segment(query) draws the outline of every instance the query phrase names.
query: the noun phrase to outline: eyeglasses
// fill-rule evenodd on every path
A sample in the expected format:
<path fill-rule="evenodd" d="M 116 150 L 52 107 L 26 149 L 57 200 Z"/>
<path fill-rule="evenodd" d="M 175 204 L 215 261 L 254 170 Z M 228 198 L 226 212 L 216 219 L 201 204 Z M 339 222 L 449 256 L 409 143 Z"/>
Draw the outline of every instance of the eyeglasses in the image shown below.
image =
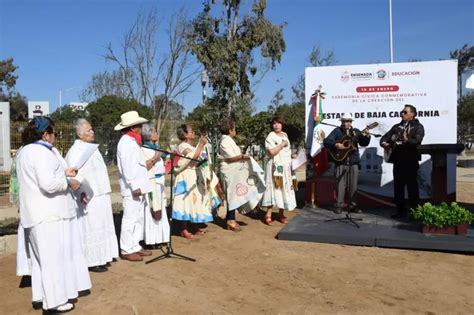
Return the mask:
<path fill-rule="evenodd" d="M 402 113 L 402 114 L 406 114 L 405 115 L 409 113 L 407 110 L 403 110 Z"/>

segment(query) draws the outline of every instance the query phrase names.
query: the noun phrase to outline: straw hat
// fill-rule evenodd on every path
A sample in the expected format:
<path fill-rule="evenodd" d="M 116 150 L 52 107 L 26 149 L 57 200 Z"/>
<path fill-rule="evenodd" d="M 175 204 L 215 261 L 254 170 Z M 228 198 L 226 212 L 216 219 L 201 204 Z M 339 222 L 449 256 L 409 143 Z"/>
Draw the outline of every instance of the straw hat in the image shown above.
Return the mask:
<path fill-rule="evenodd" d="M 148 122 L 148 120 L 142 117 L 140 117 L 137 111 L 130 111 L 121 115 L 121 122 L 115 126 L 114 130 L 120 130 L 137 125 Z"/>
<path fill-rule="evenodd" d="M 340 121 L 353 121 L 352 115 L 349 113 L 344 113 L 342 117 L 341 116 Z"/>

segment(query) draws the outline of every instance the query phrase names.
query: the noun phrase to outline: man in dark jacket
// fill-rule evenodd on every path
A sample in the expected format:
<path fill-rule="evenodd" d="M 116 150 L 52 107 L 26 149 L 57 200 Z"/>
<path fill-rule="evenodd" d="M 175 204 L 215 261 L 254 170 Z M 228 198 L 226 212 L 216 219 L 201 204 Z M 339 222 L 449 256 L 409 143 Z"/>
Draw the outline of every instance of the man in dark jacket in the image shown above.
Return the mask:
<path fill-rule="evenodd" d="M 357 206 L 356 195 L 360 161 L 358 145 L 367 146 L 370 141 L 370 135 L 362 133 L 359 129 L 352 128 L 352 115 L 346 112 L 341 119 L 341 127 L 335 128 L 324 140 L 324 146 L 330 150 L 332 159 L 335 163 L 336 191 L 336 207 L 334 212 L 338 214 L 342 213 L 346 186 L 349 194 L 349 211 L 360 213 L 363 212 Z M 352 151 L 347 152 L 347 156 L 344 157 L 345 153 L 348 148 L 340 141 L 344 137 L 351 140 L 353 148 Z M 333 159 L 337 152 L 343 158 L 339 160 Z"/>
<path fill-rule="evenodd" d="M 407 211 L 405 203 L 405 185 L 407 188 L 410 208 L 415 208 L 419 202 L 419 189 L 417 179 L 419 164 L 421 157 L 417 150 L 417 146 L 421 144 L 424 136 L 424 126 L 415 118 L 417 114 L 416 109 L 413 105 L 406 104 L 402 112 L 402 121 L 391 128 L 380 140 L 380 145 L 387 151 L 392 151 L 388 162 L 393 163 L 394 195 L 397 210 L 397 214 L 393 215 L 392 218 L 403 219 L 407 217 Z"/>

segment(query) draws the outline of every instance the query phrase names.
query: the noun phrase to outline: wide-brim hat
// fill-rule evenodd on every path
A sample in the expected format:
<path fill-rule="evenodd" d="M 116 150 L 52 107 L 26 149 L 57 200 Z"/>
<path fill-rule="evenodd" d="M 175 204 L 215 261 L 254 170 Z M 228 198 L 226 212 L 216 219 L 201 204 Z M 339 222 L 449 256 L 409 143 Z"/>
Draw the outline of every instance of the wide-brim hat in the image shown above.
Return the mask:
<path fill-rule="evenodd" d="M 342 117 L 341 116 L 340 121 L 353 121 L 353 118 L 351 114 L 349 113 L 344 113 Z"/>
<path fill-rule="evenodd" d="M 130 111 L 121 115 L 121 122 L 115 126 L 114 130 L 120 130 L 137 125 L 148 122 L 148 120 L 142 117 L 140 117 L 137 111 Z"/>

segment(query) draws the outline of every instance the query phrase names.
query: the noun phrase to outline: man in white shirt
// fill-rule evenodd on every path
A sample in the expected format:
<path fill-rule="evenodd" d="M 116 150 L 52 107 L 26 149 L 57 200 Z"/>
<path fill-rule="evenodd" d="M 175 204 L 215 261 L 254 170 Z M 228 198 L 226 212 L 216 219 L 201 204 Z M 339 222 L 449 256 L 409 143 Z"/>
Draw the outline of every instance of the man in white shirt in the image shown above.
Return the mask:
<path fill-rule="evenodd" d="M 138 243 L 144 238 L 144 216 L 145 212 L 148 207 L 145 196 L 151 189 L 148 178 L 147 167 L 143 153 L 141 149 L 142 141 L 141 136 L 142 124 L 148 121 L 146 118 L 140 117 L 136 111 L 130 111 L 121 115 L 121 122 L 115 126 L 115 130 L 121 130 L 123 134 L 118 144 L 117 151 L 117 164 L 120 177 L 119 181 L 121 193 L 123 200 L 123 214 L 120 239 L 120 246 L 122 259 L 133 261 L 142 261 L 144 256 L 152 255 L 151 251 L 143 249 Z"/>
<path fill-rule="evenodd" d="M 77 215 L 82 231 L 82 243 L 87 264 L 91 272 L 103 272 L 107 271 L 106 264 L 118 257 L 118 244 L 114 225 L 110 193 L 111 189 L 107 168 L 102 156 L 99 151 L 97 145 L 92 143 L 95 139 L 94 131 L 88 121 L 84 119 L 78 119 L 75 125 L 76 132 L 79 139 L 76 140 L 66 156 L 66 160 L 69 166 L 78 163 L 81 159 L 86 161 L 79 170 L 75 178 L 81 182 L 81 188 L 76 192 L 77 200 Z"/>

